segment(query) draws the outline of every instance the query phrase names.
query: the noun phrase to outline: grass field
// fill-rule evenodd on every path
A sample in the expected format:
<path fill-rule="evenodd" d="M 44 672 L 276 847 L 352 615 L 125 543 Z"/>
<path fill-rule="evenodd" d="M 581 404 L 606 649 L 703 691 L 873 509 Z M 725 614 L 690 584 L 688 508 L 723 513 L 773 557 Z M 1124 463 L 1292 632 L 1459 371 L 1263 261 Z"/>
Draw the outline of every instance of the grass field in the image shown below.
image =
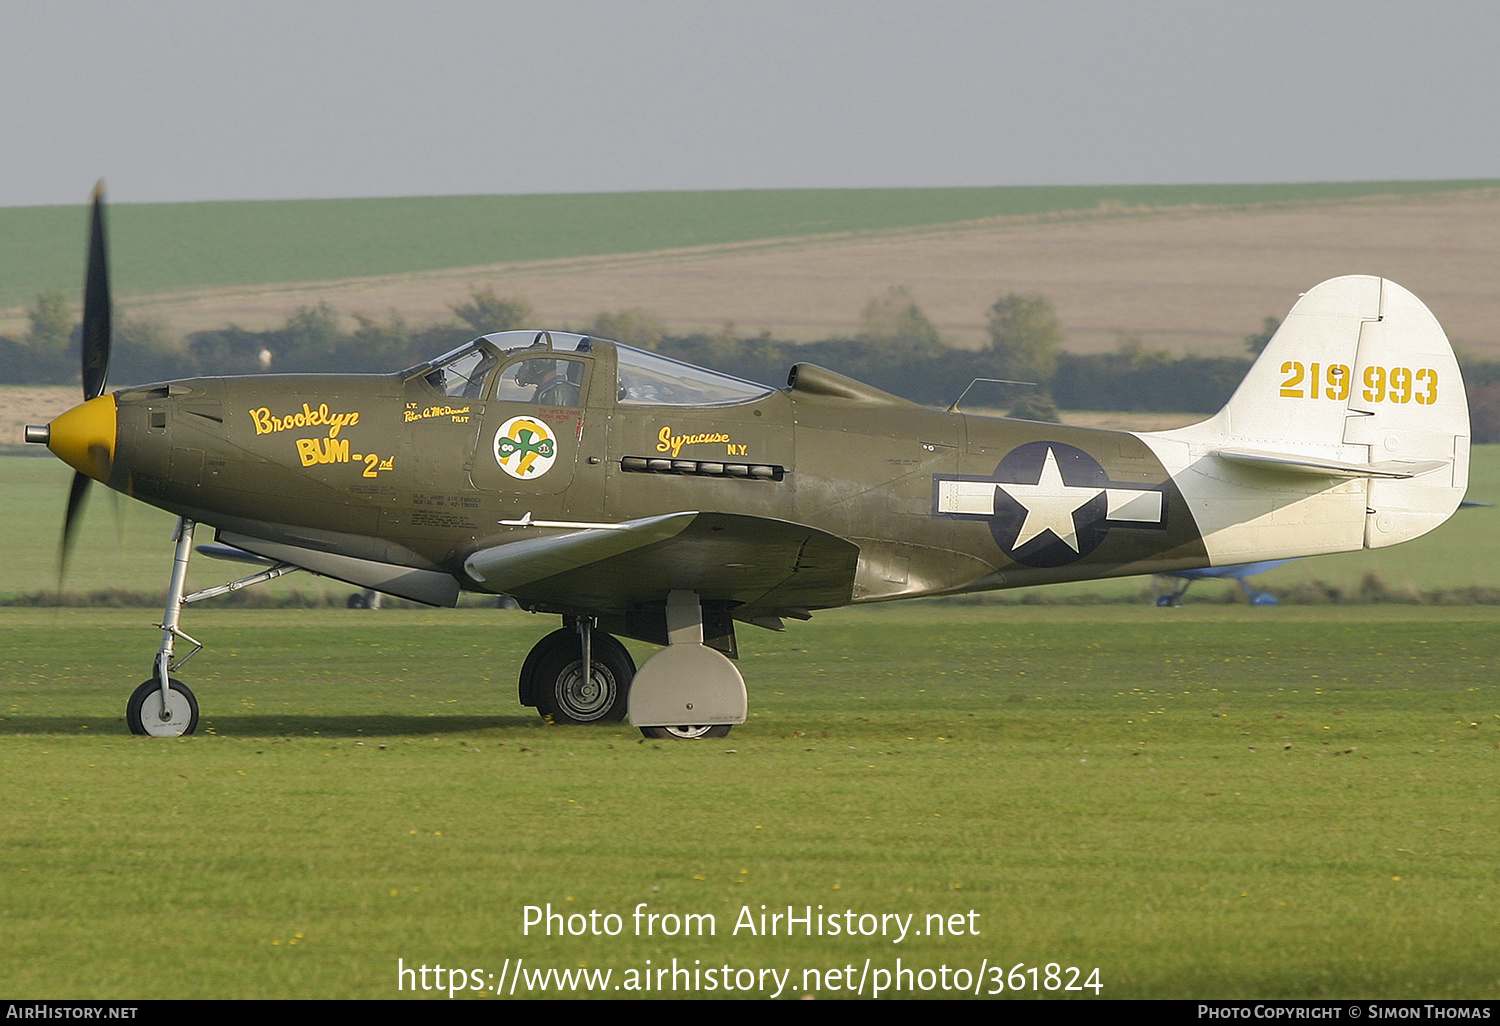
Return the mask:
<path fill-rule="evenodd" d="M 514 968 L 611 971 L 606 996 L 630 996 L 631 972 L 668 967 L 789 972 L 782 996 L 841 996 L 865 971 L 909 969 L 908 991 L 945 979 L 987 992 L 1019 964 L 1024 988 L 1048 986 L 1047 964 L 1099 971 L 1102 997 L 1500 998 L 1500 938 L 1493 912 L 1500 882 L 1500 610 L 1185 607 L 979 610 L 916 604 L 823 614 L 781 636 L 747 631 L 741 645 L 754 718 L 721 742 L 644 742 L 630 728 L 547 728 L 515 703 L 513 677 L 526 648 L 549 625 L 519 612 L 204 611 L 192 628 L 212 645 L 185 672 L 204 708 L 199 735 L 164 742 L 126 736 L 122 708 L 153 640 L 135 611 L 0 609 L 0 881 L 0 992 L 16 997 L 398 998 L 397 964 L 461 969 L 487 988 Z M 913 915 L 918 936 L 757 936 L 734 926 L 765 911 Z M 617 937 L 523 933 L 527 905 L 620 918 Z M 662 916 L 713 916 L 714 936 L 638 936 L 630 914 L 640 905 Z M 929 914 L 960 930 L 932 936 Z"/>
<path fill-rule="evenodd" d="M 117 298 L 184 288 L 340 279 L 553 258 L 636 252 L 787 237 L 944 224 L 985 218 L 1118 208 L 1296 203 L 1381 195 L 1411 195 L 1492 187 L 1492 180 L 1255 185 L 1032 187 L 862 190 L 797 190 L 458 197 L 114 205 L 111 224 Z M 79 286 L 86 220 L 81 207 L 0 208 L 0 309 L 30 304 L 44 288 L 62 288 L 71 295 Z"/>

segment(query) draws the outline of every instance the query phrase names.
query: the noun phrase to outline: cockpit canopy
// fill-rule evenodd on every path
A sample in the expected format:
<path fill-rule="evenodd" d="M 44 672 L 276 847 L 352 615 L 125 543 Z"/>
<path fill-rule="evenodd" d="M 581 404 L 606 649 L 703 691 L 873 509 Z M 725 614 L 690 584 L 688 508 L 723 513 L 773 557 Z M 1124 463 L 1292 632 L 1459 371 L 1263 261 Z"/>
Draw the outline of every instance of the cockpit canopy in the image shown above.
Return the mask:
<path fill-rule="evenodd" d="M 505 400 L 510 389 L 542 382 L 549 373 L 578 383 L 581 366 L 573 360 L 551 358 L 546 354 L 591 354 L 597 344 L 611 346 L 616 354 L 615 398 L 620 405 L 717 407 L 750 403 L 773 393 L 772 388 L 620 344 L 566 332 L 507 331 L 485 335 L 409 372 L 409 376 L 423 376 L 436 391 L 452 398 L 468 400 L 483 399 L 488 378 L 498 365 L 509 364 L 496 386 L 495 398 Z M 524 354 L 528 357 L 518 362 L 515 358 Z"/>

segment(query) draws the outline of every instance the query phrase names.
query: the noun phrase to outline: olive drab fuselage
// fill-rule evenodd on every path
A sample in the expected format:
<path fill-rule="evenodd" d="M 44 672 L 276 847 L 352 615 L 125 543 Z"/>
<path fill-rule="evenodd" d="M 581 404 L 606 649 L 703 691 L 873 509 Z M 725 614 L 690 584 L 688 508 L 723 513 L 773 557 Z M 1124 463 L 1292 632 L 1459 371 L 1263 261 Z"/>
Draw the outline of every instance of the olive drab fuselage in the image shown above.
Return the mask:
<path fill-rule="evenodd" d="M 673 510 L 713 511 L 802 524 L 847 540 L 859 549 L 845 588 L 826 596 L 825 605 L 1201 566 L 1207 561 L 1192 515 L 1156 456 L 1135 435 L 925 409 L 812 366 L 800 365 L 787 388 L 707 407 L 622 401 L 616 355 L 625 348 L 594 339 L 583 351 L 548 351 L 546 361 L 570 368 L 573 390 L 537 403 L 511 383 L 536 350 L 488 350 L 481 378 L 457 390 L 431 371 L 391 375 L 316 375 L 194 379 L 116 393 L 119 428 L 111 487 L 231 535 L 453 576 L 465 590 L 488 590 L 463 571 L 470 553 L 587 524 L 631 521 Z M 1074 532 L 1026 521 L 1039 515 L 1011 496 L 1052 476 L 1081 500 Z M 522 602 L 562 614 L 624 611 L 571 608 L 539 589 L 519 589 Z M 752 613 L 763 613 L 747 595 L 708 595 Z"/>

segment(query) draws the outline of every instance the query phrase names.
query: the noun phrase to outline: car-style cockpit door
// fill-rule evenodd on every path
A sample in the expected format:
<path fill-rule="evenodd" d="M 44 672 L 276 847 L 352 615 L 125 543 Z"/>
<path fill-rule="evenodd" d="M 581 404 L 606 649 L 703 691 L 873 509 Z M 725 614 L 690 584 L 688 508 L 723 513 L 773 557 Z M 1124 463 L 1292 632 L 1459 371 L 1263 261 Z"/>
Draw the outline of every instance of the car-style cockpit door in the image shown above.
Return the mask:
<path fill-rule="evenodd" d="M 510 354 L 493 377 L 470 469 L 472 486 L 485 491 L 503 491 L 520 497 L 561 493 L 572 483 L 578 459 L 591 361 L 587 355 L 537 347 Z"/>

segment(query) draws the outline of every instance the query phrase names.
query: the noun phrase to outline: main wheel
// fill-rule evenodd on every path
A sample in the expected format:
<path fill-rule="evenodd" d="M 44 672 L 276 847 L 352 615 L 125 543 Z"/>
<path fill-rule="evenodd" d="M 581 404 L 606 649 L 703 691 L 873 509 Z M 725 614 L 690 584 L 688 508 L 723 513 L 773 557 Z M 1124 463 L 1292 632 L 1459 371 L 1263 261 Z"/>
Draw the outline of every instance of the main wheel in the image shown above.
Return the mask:
<path fill-rule="evenodd" d="M 537 669 L 541 660 L 560 647 L 566 648 L 570 644 L 579 645 L 577 631 L 569 628 L 559 628 L 538 641 L 527 654 L 519 674 L 518 687 L 519 702 L 523 705 L 533 707 L 540 707 L 537 683 Z"/>
<path fill-rule="evenodd" d="M 728 735 L 733 725 L 727 724 L 712 725 L 646 726 L 639 728 L 645 737 L 656 739 L 692 739 L 721 738 Z"/>
<path fill-rule="evenodd" d="M 541 714 L 556 723 L 573 724 L 620 721 L 626 716 L 629 688 L 636 669 L 632 658 L 622 644 L 610 635 L 594 632 L 591 643 L 590 678 L 583 676 L 581 642 L 576 631 L 564 628 L 544 638 L 533 650 L 523 667 L 521 686 Z"/>
<path fill-rule="evenodd" d="M 178 680 L 169 678 L 169 691 L 164 710 L 159 679 L 153 678 L 142 683 L 129 698 L 127 705 L 127 723 L 132 734 L 161 737 L 174 737 L 193 733 L 197 725 L 199 714 L 197 702 L 191 691 Z"/>

